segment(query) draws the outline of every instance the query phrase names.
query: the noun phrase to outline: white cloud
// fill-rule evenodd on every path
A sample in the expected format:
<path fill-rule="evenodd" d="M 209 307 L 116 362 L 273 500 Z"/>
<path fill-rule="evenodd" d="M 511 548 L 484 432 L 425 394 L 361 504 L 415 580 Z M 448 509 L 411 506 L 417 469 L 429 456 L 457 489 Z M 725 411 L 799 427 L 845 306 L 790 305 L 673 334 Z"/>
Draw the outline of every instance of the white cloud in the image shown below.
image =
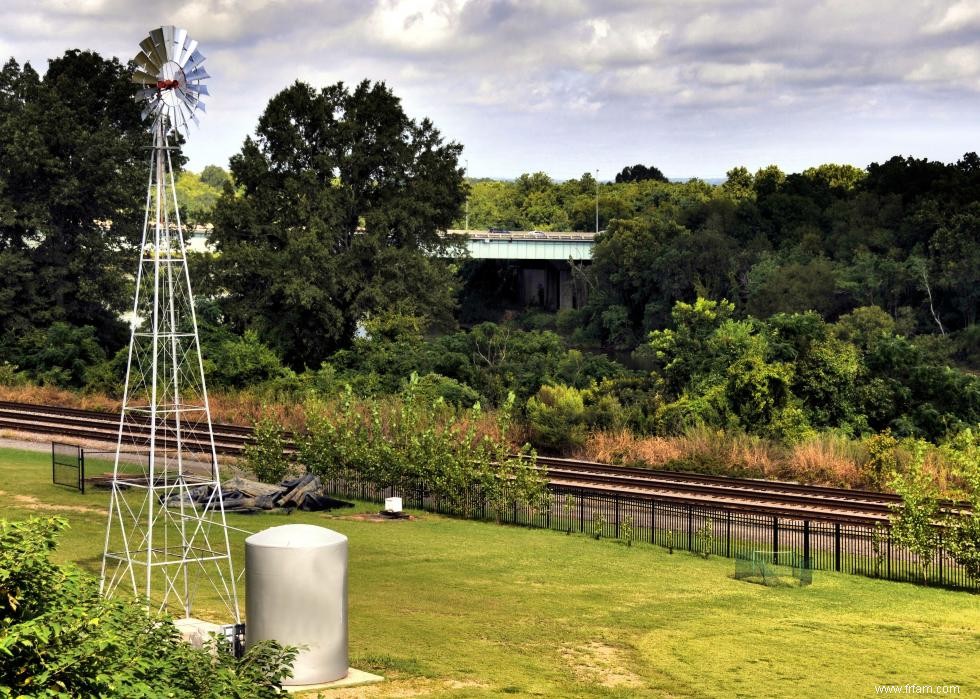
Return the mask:
<path fill-rule="evenodd" d="M 513 172 L 572 161 L 576 140 L 601 128 L 609 132 L 603 151 L 610 158 L 631 160 L 637 138 L 650 138 L 655 123 L 670 133 L 653 151 L 666 162 L 694 154 L 683 175 L 706 166 L 721 172 L 733 163 L 705 165 L 704 157 L 717 133 L 717 157 L 736 157 L 741 139 L 751 149 L 792 129 L 814 128 L 830 141 L 861 145 L 877 132 L 903 152 L 915 145 L 897 140 L 896 120 L 907 119 L 909 132 L 921 137 L 924 128 L 912 121 L 925 112 L 945 131 L 934 142 L 951 143 L 949 124 L 970 124 L 980 101 L 980 4 L 977 0 L 695 0 L 658 4 L 643 0 L 375 0 L 358 3 L 341 0 L 6 0 L 0 7 L 0 51 L 43 69 L 45 59 L 77 46 L 128 59 L 148 30 L 166 21 L 185 25 L 209 59 L 213 97 L 199 135 L 190 135 L 193 167 L 233 154 L 271 96 L 298 77 L 319 85 L 365 78 L 388 81 L 417 117 L 439 114 L 473 153 L 471 169 Z M 528 157 L 546 157 L 548 162 L 526 165 L 508 154 L 510 147 Z M 888 131 L 868 126 L 888 119 Z M 801 137 L 785 135 L 787 150 Z M 571 175 L 587 169 L 570 163 Z M 963 151 L 973 146 L 964 136 Z"/>

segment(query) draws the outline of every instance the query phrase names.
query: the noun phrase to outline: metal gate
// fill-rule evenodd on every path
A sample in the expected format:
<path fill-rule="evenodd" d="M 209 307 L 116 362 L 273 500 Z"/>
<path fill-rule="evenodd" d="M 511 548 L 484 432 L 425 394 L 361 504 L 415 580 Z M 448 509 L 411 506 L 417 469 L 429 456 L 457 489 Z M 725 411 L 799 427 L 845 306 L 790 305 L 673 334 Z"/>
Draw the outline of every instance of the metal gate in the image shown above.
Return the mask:
<path fill-rule="evenodd" d="M 57 485 L 67 486 L 78 490 L 84 494 L 85 483 L 84 454 L 83 448 L 77 445 L 56 442 L 52 442 L 52 482 Z"/>

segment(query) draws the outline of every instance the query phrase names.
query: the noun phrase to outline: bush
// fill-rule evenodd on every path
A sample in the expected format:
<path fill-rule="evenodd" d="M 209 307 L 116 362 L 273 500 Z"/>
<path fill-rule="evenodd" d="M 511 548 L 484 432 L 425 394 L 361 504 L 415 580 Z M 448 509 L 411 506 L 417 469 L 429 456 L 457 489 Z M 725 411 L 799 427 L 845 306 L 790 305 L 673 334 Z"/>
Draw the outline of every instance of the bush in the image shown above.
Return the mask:
<path fill-rule="evenodd" d="M 509 439 L 514 398 L 512 393 L 495 414 L 495 423 L 490 425 L 478 402 L 468 409 L 457 408 L 441 400 L 432 401 L 425 393 L 423 381 L 413 374 L 400 397 L 356 399 L 348 386 L 335 402 L 311 401 L 306 404 L 306 432 L 300 440 L 300 458 L 309 471 L 328 479 L 340 476 L 363 479 L 383 488 L 392 487 L 404 494 L 423 488 L 443 506 L 470 514 L 481 500 L 500 518 L 506 507 L 518 501 L 536 507 L 544 492 L 544 480 L 537 470 L 535 454 L 527 444 L 515 454 Z"/>
<path fill-rule="evenodd" d="M 255 424 L 254 437 L 254 442 L 246 445 L 244 452 L 244 465 L 259 480 L 266 483 L 279 484 L 291 470 L 292 465 L 285 453 L 286 442 L 282 427 L 272 419 L 264 418 Z"/>
<path fill-rule="evenodd" d="M 419 396 L 435 402 L 440 399 L 450 406 L 468 408 L 473 406 L 481 400 L 479 394 L 472 388 L 466 384 L 437 373 L 429 373 L 419 378 L 415 389 Z"/>
<path fill-rule="evenodd" d="M 527 407 L 528 421 L 533 443 L 537 446 L 555 451 L 564 452 L 583 446 L 587 438 L 586 416 L 583 392 L 571 387 L 559 384 L 542 386 L 537 393 L 528 400 Z"/>
<path fill-rule="evenodd" d="M 242 337 L 232 336 L 204 349 L 207 360 L 207 376 L 209 381 L 217 386 L 241 388 L 284 376 L 289 372 L 283 367 L 277 354 L 259 339 L 256 332 L 248 330 Z"/>
<path fill-rule="evenodd" d="M 21 522 L 0 521 L 0 667 L 1 697 L 133 697 L 165 696 L 180 699 L 264 698 L 289 696 L 279 685 L 289 673 L 296 651 L 272 642 L 252 645 L 241 660 L 213 645 L 199 650 L 182 641 L 178 631 L 168 618 L 148 614 L 142 605 L 103 598 L 99 593 L 97 580 L 73 566 L 59 566 L 50 561 L 58 533 L 68 526 L 63 518 L 31 519 Z"/>
<path fill-rule="evenodd" d="M 86 385 L 89 371 L 107 361 L 107 355 L 100 345 L 93 326 L 76 327 L 64 322 L 56 322 L 44 330 L 36 330 L 23 337 L 18 344 L 17 350 L 20 355 L 19 365 L 40 384 L 62 387 L 81 387 Z"/>

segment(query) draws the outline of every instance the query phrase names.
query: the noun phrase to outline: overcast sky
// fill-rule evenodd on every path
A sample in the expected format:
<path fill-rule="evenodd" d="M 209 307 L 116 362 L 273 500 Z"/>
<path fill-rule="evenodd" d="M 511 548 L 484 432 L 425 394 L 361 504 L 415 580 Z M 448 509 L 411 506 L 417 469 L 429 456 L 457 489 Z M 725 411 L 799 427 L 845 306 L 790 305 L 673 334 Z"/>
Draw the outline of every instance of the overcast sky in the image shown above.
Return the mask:
<path fill-rule="evenodd" d="M 178 0 L 151 3 L 122 0 L 4 0 L 0 5 L 0 54 L 45 70 L 46 60 L 76 46 L 129 60 L 148 30 L 166 23 L 186 28 L 208 58 L 210 99 L 200 128 L 191 132 L 188 147 L 192 170 L 213 162 L 224 166 L 254 126 L 268 99 L 298 77 L 320 87 L 337 81 L 384 80 L 400 96 L 410 117 L 429 116 L 445 136 L 463 143 L 470 175 L 508 178 L 539 169 L 561 179 L 596 170 L 607 180 L 628 163 L 654 164 L 671 177 L 718 177 L 737 164 L 754 169 L 773 162 L 792 172 L 823 162 L 846 162 L 861 166 L 901 153 L 948 161 L 980 148 L 980 0 L 773 0 L 765 3 L 740 0 L 468 0 L 370 1 Z"/>

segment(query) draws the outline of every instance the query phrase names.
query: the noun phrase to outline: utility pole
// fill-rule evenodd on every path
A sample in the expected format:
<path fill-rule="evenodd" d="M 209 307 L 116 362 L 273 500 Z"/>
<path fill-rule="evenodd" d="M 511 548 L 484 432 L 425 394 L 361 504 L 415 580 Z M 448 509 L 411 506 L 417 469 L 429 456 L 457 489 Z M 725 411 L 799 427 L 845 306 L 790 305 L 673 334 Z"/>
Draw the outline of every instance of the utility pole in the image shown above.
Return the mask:
<path fill-rule="evenodd" d="M 599 182 L 598 175 L 599 171 L 596 169 L 596 174 L 595 178 L 596 184 L 596 193 L 595 216 L 595 233 L 598 234 L 599 232 Z"/>
<path fill-rule="evenodd" d="M 464 226 L 465 230 L 469 231 L 469 212 L 468 214 L 469 206 L 469 193 L 467 190 L 467 195 L 465 203 L 465 221 Z M 465 169 L 468 176 L 468 159 L 464 160 L 465 165 Z"/>

